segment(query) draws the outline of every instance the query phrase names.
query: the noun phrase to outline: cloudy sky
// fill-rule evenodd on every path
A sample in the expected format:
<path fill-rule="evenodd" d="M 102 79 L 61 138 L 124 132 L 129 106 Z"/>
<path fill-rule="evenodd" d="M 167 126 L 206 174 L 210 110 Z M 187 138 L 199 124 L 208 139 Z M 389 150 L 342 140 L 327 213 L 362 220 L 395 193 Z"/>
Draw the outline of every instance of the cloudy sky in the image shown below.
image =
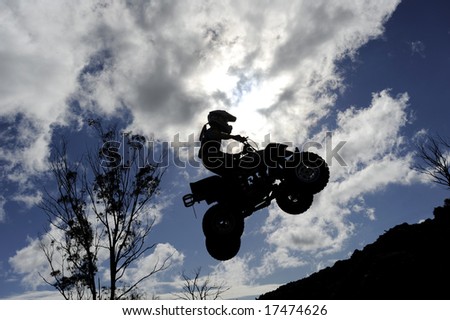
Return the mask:
<path fill-rule="evenodd" d="M 330 160 L 331 179 L 326 189 L 317 196 L 310 210 L 301 216 L 288 216 L 274 205 L 247 218 L 240 252 L 233 260 L 220 263 L 211 258 L 204 247 L 201 218 L 207 206 L 197 205 L 197 217 L 180 203 L 182 195 L 189 192 L 188 183 L 209 174 L 201 167 L 169 165 L 154 212 L 159 217 L 150 241 L 159 243 L 154 251 L 134 267 L 140 271 L 160 257 L 173 253 L 171 267 L 143 284 L 144 291 L 167 298 L 179 289 L 181 272 L 202 268 L 202 272 L 231 287 L 224 298 L 254 297 L 287 282 L 299 279 L 333 263 L 372 242 L 387 229 L 404 222 L 415 223 L 430 217 L 434 207 L 441 204 L 449 192 L 431 184 L 409 168 L 416 162 L 414 143 L 428 132 L 449 136 L 450 66 L 450 5 L 444 0 L 421 1 L 417 0 L 261 1 L 31 1 L 3 0 L 0 4 L 0 241 L 0 298 L 46 298 L 59 296 L 37 275 L 48 270 L 38 243 L 47 226 L 45 214 L 37 208 L 45 186 L 52 187 L 47 167 L 52 144 L 65 135 L 72 142 L 74 155 L 92 142 L 84 120 L 93 116 L 112 122 L 120 120 L 126 129 L 169 142 L 197 137 L 209 111 L 223 108 L 238 117 L 233 130 L 260 143 L 266 139 L 302 146 L 305 142 L 314 141 L 324 146 L 316 152 Z M 328 152 L 341 143 L 340 160 Z"/>

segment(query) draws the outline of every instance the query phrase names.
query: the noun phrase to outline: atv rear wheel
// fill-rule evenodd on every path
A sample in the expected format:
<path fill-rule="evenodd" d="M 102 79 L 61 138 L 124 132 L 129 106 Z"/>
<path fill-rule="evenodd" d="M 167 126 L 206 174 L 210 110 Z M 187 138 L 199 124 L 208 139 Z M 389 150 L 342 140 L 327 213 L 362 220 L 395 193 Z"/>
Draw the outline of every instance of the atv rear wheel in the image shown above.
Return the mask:
<path fill-rule="evenodd" d="M 289 214 L 295 215 L 300 214 L 308 210 L 312 204 L 313 200 L 313 194 L 304 192 L 296 191 L 291 192 L 286 190 L 284 190 L 276 197 L 276 201 L 281 210 Z"/>
<path fill-rule="evenodd" d="M 237 212 L 230 211 L 228 208 L 222 205 L 216 204 L 207 210 L 203 218 L 202 225 L 203 232 L 206 237 L 240 237 L 244 230 L 244 218 Z"/>
<path fill-rule="evenodd" d="M 221 238 L 215 237 L 206 237 L 205 241 L 205 245 L 207 250 L 211 257 L 217 260 L 221 261 L 225 261 L 230 259 L 236 256 L 240 249 L 241 241 L 240 237 L 233 237 L 229 238 L 219 237 Z"/>

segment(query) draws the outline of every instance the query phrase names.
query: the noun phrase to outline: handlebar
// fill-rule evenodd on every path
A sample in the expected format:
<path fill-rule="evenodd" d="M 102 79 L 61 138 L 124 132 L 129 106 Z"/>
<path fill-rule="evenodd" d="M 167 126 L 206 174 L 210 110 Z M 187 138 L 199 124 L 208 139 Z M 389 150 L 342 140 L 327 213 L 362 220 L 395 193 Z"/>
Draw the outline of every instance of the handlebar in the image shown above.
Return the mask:
<path fill-rule="evenodd" d="M 257 148 L 250 144 L 249 139 L 248 137 L 240 137 L 243 139 L 240 142 L 244 145 L 243 150 L 246 153 L 254 152 L 257 151 Z"/>

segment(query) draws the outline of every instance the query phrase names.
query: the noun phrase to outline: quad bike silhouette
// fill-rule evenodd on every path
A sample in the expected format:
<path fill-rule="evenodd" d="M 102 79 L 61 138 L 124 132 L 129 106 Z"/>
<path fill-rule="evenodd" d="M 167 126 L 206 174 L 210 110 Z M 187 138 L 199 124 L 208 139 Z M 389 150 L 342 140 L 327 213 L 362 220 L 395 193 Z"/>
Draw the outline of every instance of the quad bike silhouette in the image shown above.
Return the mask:
<path fill-rule="evenodd" d="M 208 205 L 213 204 L 204 214 L 202 225 L 207 251 L 214 258 L 222 261 L 231 259 L 239 252 L 244 226 L 244 219 L 257 211 L 270 205 L 271 201 L 275 199 L 280 209 L 289 214 L 295 215 L 303 213 L 309 209 L 313 201 L 314 194 L 318 193 L 327 185 L 330 175 L 328 166 L 323 158 L 313 152 L 300 152 L 297 147 L 294 152 L 287 150 L 288 145 L 276 143 L 270 143 L 262 150 L 256 150 L 245 137 L 242 141 L 243 145 L 243 150 L 239 157 L 239 167 L 234 169 L 232 175 L 224 176 L 214 175 L 189 184 L 192 193 L 184 195 L 183 200 L 185 207 L 191 207 L 197 202 L 205 201 Z"/>

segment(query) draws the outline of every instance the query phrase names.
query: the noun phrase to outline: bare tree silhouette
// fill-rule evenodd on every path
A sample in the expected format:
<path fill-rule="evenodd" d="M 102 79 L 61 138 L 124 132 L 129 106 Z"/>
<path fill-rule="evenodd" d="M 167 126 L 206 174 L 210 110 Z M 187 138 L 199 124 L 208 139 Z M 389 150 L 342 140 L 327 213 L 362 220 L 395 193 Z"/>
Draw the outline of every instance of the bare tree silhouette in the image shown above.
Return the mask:
<path fill-rule="evenodd" d="M 175 297 L 182 300 L 215 300 L 220 299 L 222 294 L 229 290 L 230 288 L 226 286 L 224 282 L 218 283 L 212 281 L 210 275 L 203 277 L 200 276 L 201 272 L 201 268 L 197 268 L 193 273 L 192 277 L 183 272 L 182 277 L 184 281 L 183 288 L 181 293 L 174 293 Z"/>
<path fill-rule="evenodd" d="M 426 139 L 420 143 L 417 144 L 418 155 L 421 160 L 422 161 L 414 166 L 416 170 L 429 176 L 436 183 L 450 189 L 450 139 L 439 136 L 434 136 L 428 135 Z"/>
<path fill-rule="evenodd" d="M 147 239 L 155 223 L 155 216 L 151 211 L 151 201 L 157 193 L 164 171 L 155 163 L 150 163 L 143 153 L 153 151 L 145 149 L 145 140 L 143 136 L 120 132 L 115 127 L 106 131 L 98 120 L 90 120 L 89 125 L 95 129 L 100 140 L 100 146 L 94 151 L 86 152 L 78 162 L 71 162 L 68 157 L 67 142 L 63 141 L 61 146 L 55 148 L 51 164 L 51 170 L 56 181 L 57 189 L 54 193 L 47 191 L 41 206 L 47 215 L 53 231 L 41 240 L 41 246 L 51 270 L 50 278 L 40 275 L 44 280 L 60 292 L 65 299 L 132 299 L 141 296 L 137 286 L 147 278 L 167 268 L 170 264 L 170 256 L 158 261 L 139 277 L 131 282 L 125 281 L 127 270 L 148 252 L 155 248 L 156 244 L 148 244 Z M 109 277 L 109 284 L 104 287 L 98 274 L 100 267 L 106 269 Z M 126 160 L 119 152 L 120 146 L 128 148 Z M 99 265 L 100 254 L 103 260 L 107 256 L 107 265 Z"/>

